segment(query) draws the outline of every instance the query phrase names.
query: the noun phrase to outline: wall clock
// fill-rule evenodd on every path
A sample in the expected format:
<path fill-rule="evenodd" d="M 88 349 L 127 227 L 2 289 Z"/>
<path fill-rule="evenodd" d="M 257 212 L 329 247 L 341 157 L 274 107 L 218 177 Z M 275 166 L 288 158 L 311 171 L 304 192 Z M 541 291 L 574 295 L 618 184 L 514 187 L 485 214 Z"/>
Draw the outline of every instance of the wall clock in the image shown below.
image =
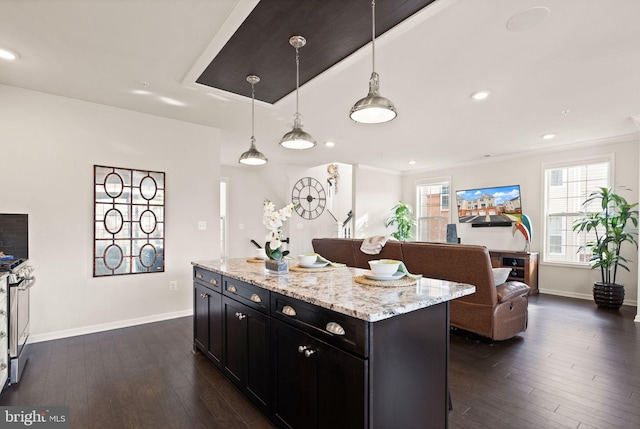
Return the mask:
<path fill-rule="evenodd" d="M 326 193 L 322 184 L 316 179 L 309 177 L 304 177 L 297 181 L 293 187 L 292 192 L 292 202 L 296 204 L 295 211 L 303 218 L 310 220 L 317 218 L 324 211 L 326 204 Z"/>

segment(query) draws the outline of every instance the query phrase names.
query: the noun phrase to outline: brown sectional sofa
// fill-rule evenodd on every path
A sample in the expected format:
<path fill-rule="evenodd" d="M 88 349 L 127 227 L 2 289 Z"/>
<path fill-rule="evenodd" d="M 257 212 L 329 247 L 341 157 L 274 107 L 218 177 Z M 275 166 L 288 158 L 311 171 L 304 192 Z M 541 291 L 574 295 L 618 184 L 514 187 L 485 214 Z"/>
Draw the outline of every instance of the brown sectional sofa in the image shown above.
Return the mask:
<path fill-rule="evenodd" d="M 496 287 L 493 277 L 490 256 L 487 248 L 483 246 L 437 243 L 387 241 L 380 254 L 370 255 L 361 252 L 362 239 L 318 238 L 311 240 L 315 252 L 332 261 L 344 263 L 348 266 L 369 269 L 368 260 L 379 259 L 394 259 L 403 261 L 409 272 L 433 278 L 471 284 L 476 287 L 476 293 L 450 301 L 450 325 L 468 331 L 496 340 L 503 340 L 511 338 L 527 329 L 529 286 L 520 282 L 510 281 Z"/>

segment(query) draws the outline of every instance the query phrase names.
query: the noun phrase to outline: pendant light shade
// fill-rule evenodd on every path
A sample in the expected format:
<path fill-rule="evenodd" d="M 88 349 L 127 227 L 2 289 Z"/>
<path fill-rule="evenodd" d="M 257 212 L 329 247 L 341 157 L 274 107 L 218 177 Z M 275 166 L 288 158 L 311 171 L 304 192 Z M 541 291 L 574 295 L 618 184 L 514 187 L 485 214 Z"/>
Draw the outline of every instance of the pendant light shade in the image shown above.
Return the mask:
<path fill-rule="evenodd" d="M 252 106 L 252 131 L 250 149 L 242 154 L 239 159 L 239 163 L 247 165 L 261 165 L 266 164 L 268 160 L 262 153 L 257 150 L 255 145 L 254 128 L 254 114 L 255 92 L 254 88 L 255 84 L 259 82 L 260 78 L 255 75 L 250 75 L 245 78 L 251 84 Z"/>
<path fill-rule="evenodd" d="M 299 48 L 303 47 L 306 43 L 306 39 L 298 34 L 290 38 L 289 43 L 295 48 L 296 54 L 296 112 L 294 116 L 294 124 L 292 130 L 283 136 L 279 144 L 284 147 L 290 149 L 299 149 L 297 150 L 308 149 L 314 147 L 316 143 L 312 136 L 303 130 L 301 120 L 301 116 L 299 112 Z"/>
<path fill-rule="evenodd" d="M 372 0 L 372 72 L 369 83 L 369 94 L 355 103 L 350 112 L 350 118 L 357 122 L 370 124 L 371 123 L 383 123 L 393 120 L 397 115 L 396 109 L 391 101 L 379 94 L 379 76 L 375 71 L 375 0 Z"/>

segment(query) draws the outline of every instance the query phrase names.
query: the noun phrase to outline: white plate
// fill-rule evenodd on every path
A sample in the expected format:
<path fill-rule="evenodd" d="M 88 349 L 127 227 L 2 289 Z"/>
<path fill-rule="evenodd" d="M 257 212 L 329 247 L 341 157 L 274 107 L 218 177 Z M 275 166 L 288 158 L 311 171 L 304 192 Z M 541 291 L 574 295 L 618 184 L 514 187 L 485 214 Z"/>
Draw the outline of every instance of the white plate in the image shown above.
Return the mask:
<path fill-rule="evenodd" d="M 406 275 L 404 273 L 399 271 L 389 276 L 386 276 L 376 275 L 373 271 L 369 270 L 363 274 L 367 279 L 383 281 L 394 280 L 400 279 Z"/>
<path fill-rule="evenodd" d="M 324 267 L 329 264 L 326 262 L 316 262 L 312 264 L 299 264 L 300 267 L 305 268 L 320 268 Z"/>

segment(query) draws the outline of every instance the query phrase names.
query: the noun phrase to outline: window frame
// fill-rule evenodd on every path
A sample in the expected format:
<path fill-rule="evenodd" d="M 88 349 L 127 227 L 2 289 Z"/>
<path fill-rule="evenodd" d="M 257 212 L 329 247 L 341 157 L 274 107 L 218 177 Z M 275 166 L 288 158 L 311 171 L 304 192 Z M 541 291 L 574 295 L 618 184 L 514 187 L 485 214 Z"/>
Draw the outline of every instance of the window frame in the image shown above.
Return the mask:
<path fill-rule="evenodd" d="M 440 194 L 439 205 L 441 211 L 447 211 L 446 224 L 451 224 L 452 209 L 451 211 L 451 196 L 452 182 L 450 176 L 442 176 L 440 177 L 429 178 L 417 180 L 414 184 L 415 200 L 414 200 L 416 228 L 415 235 L 415 239 L 417 240 L 422 236 L 421 223 L 421 219 L 433 218 L 435 216 L 420 216 L 421 212 L 420 188 L 427 186 L 446 185 L 448 189 L 449 203 L 449 207 L 443 210 L 442 197 L 443 194 Z M 440 242 L 446 242 L 446 225 L 443 233 L 444 239 Z"/>
<path fill-rule="evenodd" d="M 546 265 L 561 266 L 590 269 L 590 265 L 588 261 L 566 261 L 549 260 L 549 256 L 556 255 L 566 255 L 566 251 L 558 253 L 552 253 L 548 250 L 550 245 L 548 240 L 549 216 L 550 218 L 547 179 L 547 171 L 555 169 L 564 169 L 572 167 L 589 165 L 593 164 L 608 163 L 608 186 L 613 186 L 615 174 L 615 154 L 609 153 L 569 160 L 545 163 L 541 164 L 541 176 L 542 214 L 541 256 L 540 263 Z M 564 213 L 563 218 L 565 225 L 568 217 L 577 213 Z M 568 180 L 564 174 L 562 175 L 563 184 L 559 185 L 557 184 L 548 186 L 563 186 Z M 566 245 L 566 239 L 562 235 L 563 249 Z M 553 215 L 557 216 L 562 213 L 554 213 Z M 566 225 L 567 229 L 572 226 Z"/>

